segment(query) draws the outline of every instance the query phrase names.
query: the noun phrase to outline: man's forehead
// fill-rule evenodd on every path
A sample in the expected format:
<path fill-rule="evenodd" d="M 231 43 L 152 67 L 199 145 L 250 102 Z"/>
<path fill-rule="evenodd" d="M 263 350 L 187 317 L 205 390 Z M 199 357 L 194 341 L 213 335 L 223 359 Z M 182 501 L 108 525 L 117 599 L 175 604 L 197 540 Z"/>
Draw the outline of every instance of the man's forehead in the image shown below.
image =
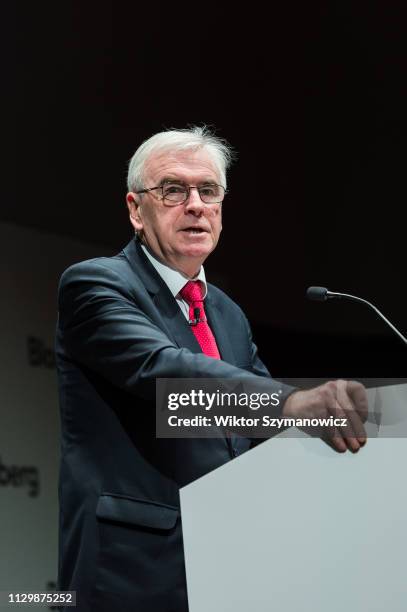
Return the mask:
<path fill-rule="evenodd" d="M 169 150 L 153 153 L 147 161 L 145 167 L 145 175 L 154 179 L 159 179 L 166 175 L 175 177 L 184 175 L 207 174 L 209 178 L 214 178 L 219 179 L 219 172 L 212 158 L 208 152 L 203 149 L 196 150 L 174 151 Z"/>

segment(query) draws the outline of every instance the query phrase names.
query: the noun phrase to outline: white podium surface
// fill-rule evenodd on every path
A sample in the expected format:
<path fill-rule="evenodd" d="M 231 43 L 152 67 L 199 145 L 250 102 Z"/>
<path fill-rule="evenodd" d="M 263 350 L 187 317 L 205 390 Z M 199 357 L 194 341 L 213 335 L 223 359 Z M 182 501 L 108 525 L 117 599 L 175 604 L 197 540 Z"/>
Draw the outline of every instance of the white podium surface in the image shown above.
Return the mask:
<path fill-rule="evenodd" d="M 388 437 L 407 425 L 407 385 L 369 391 L 369 395 L 385 415 L 377 438 L 371 439 L 358 454 L 338 454 L 318 439 L 305 437 L 295 438 L 277 436 L 181 490 L 181 502 L 190 612 L 405 612 L 407 608 L 407 438 Z"/>

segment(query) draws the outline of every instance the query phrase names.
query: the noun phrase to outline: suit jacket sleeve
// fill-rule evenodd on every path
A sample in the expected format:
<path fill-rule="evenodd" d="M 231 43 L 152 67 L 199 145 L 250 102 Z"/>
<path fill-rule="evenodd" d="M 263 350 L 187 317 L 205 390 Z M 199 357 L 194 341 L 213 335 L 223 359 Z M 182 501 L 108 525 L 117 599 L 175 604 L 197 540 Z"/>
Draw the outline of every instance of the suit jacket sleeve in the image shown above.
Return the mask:
<path fill-rule="evenodd" d="M 269 378 L 267 369 L 257 355 L 257 349 L 252 342 L 252 374 L 221 360 L 215 360 L 202 354 L 196 354 L 187 349 L 178 347 L 149 315 L 148 304 L 152 301 L 143 287 L 134 287 L 114 269 L 93 260 L 72 266 L 62 275 L 59 293 L 59 333 L 66 351 L 70 358 L 99 374 L 111 383 L 127 392 L 154 401 L 156 378 L 236 378 L 249 380 L 254 384 L 267 385 L 267 392 L 272 393 L 283 389 L 282 402 L 293 389 Z M 250 327 L 245 319 L 249 336 L 251 341 Z"/>

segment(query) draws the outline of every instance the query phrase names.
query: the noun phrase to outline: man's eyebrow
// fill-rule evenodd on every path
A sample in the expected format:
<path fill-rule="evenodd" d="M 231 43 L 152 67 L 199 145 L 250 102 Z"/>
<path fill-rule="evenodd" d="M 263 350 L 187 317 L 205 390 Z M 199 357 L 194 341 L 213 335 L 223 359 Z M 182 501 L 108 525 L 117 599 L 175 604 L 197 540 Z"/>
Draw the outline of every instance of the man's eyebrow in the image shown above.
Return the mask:
<path fill-rule="evenodd" d="M 165 183 L 180 183 L 185 184 L 185 181 L 175 176 L 166 176 L 162 178 L 159 183 L 160 186 L 164 184 Z"/>
<path fill-rule="evenodd" d="M 162 178 L 159 183 L 159 187 L 165 183 L 174 183 L 187 184 L 184 180 L 180 178 L 173 175 L 174 176 L 167 176 Z M 215 185 L 218 183 L 212 178 L 205 178 L 197 183 L 198 186 L 207 185 Z"/>

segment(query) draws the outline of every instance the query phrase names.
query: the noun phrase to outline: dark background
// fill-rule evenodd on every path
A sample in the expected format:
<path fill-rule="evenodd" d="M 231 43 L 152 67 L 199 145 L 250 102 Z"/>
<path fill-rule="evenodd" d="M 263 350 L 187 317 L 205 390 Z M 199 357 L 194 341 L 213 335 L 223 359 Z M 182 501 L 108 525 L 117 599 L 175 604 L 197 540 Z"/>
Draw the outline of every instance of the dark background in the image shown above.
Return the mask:
<path fill-rule="evenodd" d="M 343 302 L 311 303 L 305 299 L 305 287 L 314 284 L 356 294 L 373 301 L 406 334 L 405 241 L 407 107 L 406 62 L 407 9 L 404 2 L 288 2 L 262 5 L 153 3 L 87 2 L 62 0 L 51 3 L 14 2 L 2 6 L 2 127 L 3 163 L 1 220 L 34 227 L 100 244 L 100 254 L 116 253 L 132 236 L 124 201 L 127 160 L 143 140 L 163 128 L 210 123 L 239 153 L 229 177 L 230 192 L 224 205 L 224 231 L 218 249 L 206 262 L 208 280 L 219 284 L 246 310 L 263 357 L 275 376 L 405 376 L 406 349 L 375 315 L 361 306 Z"/>

